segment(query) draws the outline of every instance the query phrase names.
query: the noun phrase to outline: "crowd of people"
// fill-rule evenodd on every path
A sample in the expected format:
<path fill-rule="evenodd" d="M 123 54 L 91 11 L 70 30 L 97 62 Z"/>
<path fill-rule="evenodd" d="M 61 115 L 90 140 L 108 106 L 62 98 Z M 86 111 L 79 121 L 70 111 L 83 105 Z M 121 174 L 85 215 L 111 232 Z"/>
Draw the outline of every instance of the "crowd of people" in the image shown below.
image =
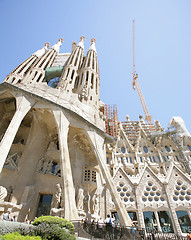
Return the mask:
<path fill-rule="evenodd" d="M 8 211 L 4 213 L 3 216 L 3 221 L 9 221 L 16 222 L 17 220 L 15 215 L 11 217 L 10 215 L 10 211 Z M 30 220 L 26 218 L 24 221 L 24 223 L 28 224 L 32 224 L 37 217 L 35 217 L 35 219 L 31 221 Z"/>
<path fill-rule="evenodd" d="M 114 215 L 110 216 L 109 213 L 104 221 L 103 218 L 100 217 L 97 221 L 93 220 L 90 222 L 87 217 L 83 222 L 84 224 L 84 229 L 92 235 L 96 233 L 100 235 L 101 235 L 102 239 L 104 235 L 109 235 L 109 239 L 113 239 L 116 238 L 116 235 L 120 235 L 122 234 L 120 222 L 116 220 Z M 130 233 L 132 237 L 132 240 L 135 240 L 136 231 L 136 227 L 132 218 L 132 225 L 131 223 Z"/>

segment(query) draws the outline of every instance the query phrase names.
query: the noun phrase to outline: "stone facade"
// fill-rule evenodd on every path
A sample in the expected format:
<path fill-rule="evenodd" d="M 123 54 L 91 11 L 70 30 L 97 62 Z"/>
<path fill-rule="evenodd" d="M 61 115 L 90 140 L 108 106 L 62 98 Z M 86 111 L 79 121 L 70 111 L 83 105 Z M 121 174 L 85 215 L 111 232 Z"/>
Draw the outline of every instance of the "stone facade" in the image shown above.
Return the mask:
<path fill-rule="evenodd" d="M 58 53 L 64 39 L 59 39 L 58 43 L 51 48 L 47 42 L 42 49 L 33 54 L 8 75 L 0 86 L 0 156 L 1 185 L 0 194 L 0 214 L 8 210 L 17 217 L 20 222 L 26 218 L 31 219 L 42 214 L 49 214 L 63 217 L 69 220 L 76 220 L 84 218 L 92 219 L 105 218 L 108 213 L 117 214 L 122 225 L 127 226 L 131 225 L 132 216 L 140 228 L 154 228 L 160 231 L 169 231 L 182 234 L 190 228 L 189 224 L 191 205 L 191 185 L 190 178 L 191 138 L 181 117 L 173 117 L 168 131 L 164 131 L 159 122 L 151 123 L 145 123 L 142 117 L 137 121 L 131 121 L 127 115 L 127 122 L 118 123 L 118 130 L 116 139 L 105 132 L 104 104 L 100 100 L 99 92 L 100 82 L 95 39 L 91 39 L 91 45 L 84 58 L 84 37 L 81 37 L 80 42 L 72 45 L 72 53 Z M 187 222 L 183 224 L 187 217 Z"/>

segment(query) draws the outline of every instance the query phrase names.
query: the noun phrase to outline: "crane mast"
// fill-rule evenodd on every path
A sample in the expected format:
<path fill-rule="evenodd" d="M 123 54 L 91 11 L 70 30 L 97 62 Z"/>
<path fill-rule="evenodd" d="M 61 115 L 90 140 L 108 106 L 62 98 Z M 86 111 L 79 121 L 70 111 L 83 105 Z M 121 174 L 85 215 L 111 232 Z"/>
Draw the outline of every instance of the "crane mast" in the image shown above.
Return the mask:
<path fill-rule="evenodd" d="M 134 90 L 137 89 L 138 94 L 144 111 L 145 115 L 145 119 L 148 123 L 152 123 L 152 117 L 149 113 L 149 110 L 148 109 L 144 98 L 139 84 L 137 78 L 138 78 L 138 74 L 136 74 L 135 65 L 135 22 L 133 19 L 133 88 Z"/>

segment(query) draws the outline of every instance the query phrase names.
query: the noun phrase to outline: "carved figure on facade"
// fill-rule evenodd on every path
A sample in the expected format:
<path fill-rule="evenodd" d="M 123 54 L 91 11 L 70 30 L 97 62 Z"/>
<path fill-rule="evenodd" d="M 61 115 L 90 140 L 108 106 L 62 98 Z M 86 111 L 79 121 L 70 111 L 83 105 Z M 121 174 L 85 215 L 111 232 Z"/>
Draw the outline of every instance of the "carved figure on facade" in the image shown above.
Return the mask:
<path fill-rule="evenodd" d="M 97 217 L 98 215 L 99 217 L 99 195 L 98 194 L 94 194 L 92 198 L 93 208 L 93 215 Z"/>
<path fill-rule="evenodd" d="M 12 170 L 16 170 L 17 172 L 18 168 L 18 162 L 20 158 L 19 154 L 17 153 L 13 153 L 15 154 L 9 155 L 8 156 L 5 162 L 4 167 L 9 169 Z"/>
<path fill-rule="evenodd" d="M 50 161 L 45 161 L 43 165 L 43 168 L 42 173 L 45 174 L 51 174 L 52 172 L 53 161 L 52 160 Z"/>
<path fill-rule="evenodd" d="M 92 152 L 92 149 L 87 138 L 84 134 L 76 134 L 73 138 L 75 144 L 79 146 L 79 148 L 89 154 L 93 153 Z"/>
<path fill-rule="evenodd" d="M 79 95 L 78 94 L 79 98 L 80 101 L 85 100 L 87 101 L 88 100 L 88 96 L 87 85 L 85 85 L 82 90 L 82 91 Z"/>
<path fill-rule="evenodd" d="M 83 203 L 85 212 L 88 213 L 90 213 L 90 201 L 91 197 L 89 193 L 90 192 L 85 192 L 85 195 Z"/>
<path fill-rule="evenodd" d="M 79 188 L 77 197 L 76 202 L 77 210 L 83 210 L 84 204 L 84 189 L 83 188 Z"/>
<path fill-rule="evenodd" d="M 0 201 L 4 201 L 5 197 L 6 199 L 7 193 L 7 189 L 5 187 L 1 186 L 0 187 Z"/>
<path fill-rule="evenodd" d="M 61 202 L 62 190 L 60 184 L 56 184 L 56 188 L 55 192 L 53 196 L 51 207 L 54 208 L 59 208 L 60 204 L 61 206 Z"/>
<path fill-rule="evenodd" d="M 62 213 L 64 209 L 63 210 L 62 197 L 62 189 L 60 185 L 61 184 L 56 184 L 56 189 L 54 194 L 53 195 L 51 207 L 50 215 L 55 216 L 60 216 L 61 218 Z"/>
<path fill-rule="evenodd" d="M 0 207 L 9 208 L 10 208 L 12 212 L 13 212 L 17 211 L 21 209 L 22 205 L 18 205 L 5 201 L 7 196 L 7 189 L 5 187 L 1 186 L 0 187 Z"/>

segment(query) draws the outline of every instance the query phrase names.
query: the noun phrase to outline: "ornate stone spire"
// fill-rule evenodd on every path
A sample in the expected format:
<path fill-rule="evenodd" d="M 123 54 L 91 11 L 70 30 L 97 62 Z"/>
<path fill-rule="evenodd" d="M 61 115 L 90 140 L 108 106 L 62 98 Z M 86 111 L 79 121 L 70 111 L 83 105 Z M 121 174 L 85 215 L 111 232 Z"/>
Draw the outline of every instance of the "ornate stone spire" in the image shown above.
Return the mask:
<path fill-rule="evenodd" d="M 64 70 L 62 74 L 61 79 L 58 85 L 58 88 L 62 88 L 66 90 L 68 91 L 66 92 L 71 92 L 75 86 L 77 86 L 79 81 L 78 72 L 78 71 L 80 68 L 82 63 L 84 52 L 84 42 L 85 38 L 83 35 L 80 39 L 80 41 L 77 45 L 73 50 L 67 61 L 67 63 L 64 68 Z"/>
<path fill-rule="evenodd" d="M 37 63 L 47 51 L 48 47 L 49 47 L 49 43 L 45 43 L 43 48 L 39 50 L 34 53 L 27 59 L 18 66 L 5 78 L 4 82 L 8 82 L 12 84 L 14 84 L 21 83 L 25 77 L 29 72 L 36 63 L 37 65 Z"/>
<path fill-rule="evenodd" d="M 90 102 L 93 105 L 97 105 L 97 104 L 99 100 L 99 85 L 100 87 L 99 74 L 97 58 L 97 54 L 95 46 L 96 39 L 92 38 L 90 47 L 84 60 L 81 68 L 79 72 L 79 78 L 78 85 L 75 84 L 76 92 L 79 93 L 79 98 L 81 101 L 85 100 Z M 83 98 L 84 94 L 85 91 L 86 93 L 86 98 Z"/>

